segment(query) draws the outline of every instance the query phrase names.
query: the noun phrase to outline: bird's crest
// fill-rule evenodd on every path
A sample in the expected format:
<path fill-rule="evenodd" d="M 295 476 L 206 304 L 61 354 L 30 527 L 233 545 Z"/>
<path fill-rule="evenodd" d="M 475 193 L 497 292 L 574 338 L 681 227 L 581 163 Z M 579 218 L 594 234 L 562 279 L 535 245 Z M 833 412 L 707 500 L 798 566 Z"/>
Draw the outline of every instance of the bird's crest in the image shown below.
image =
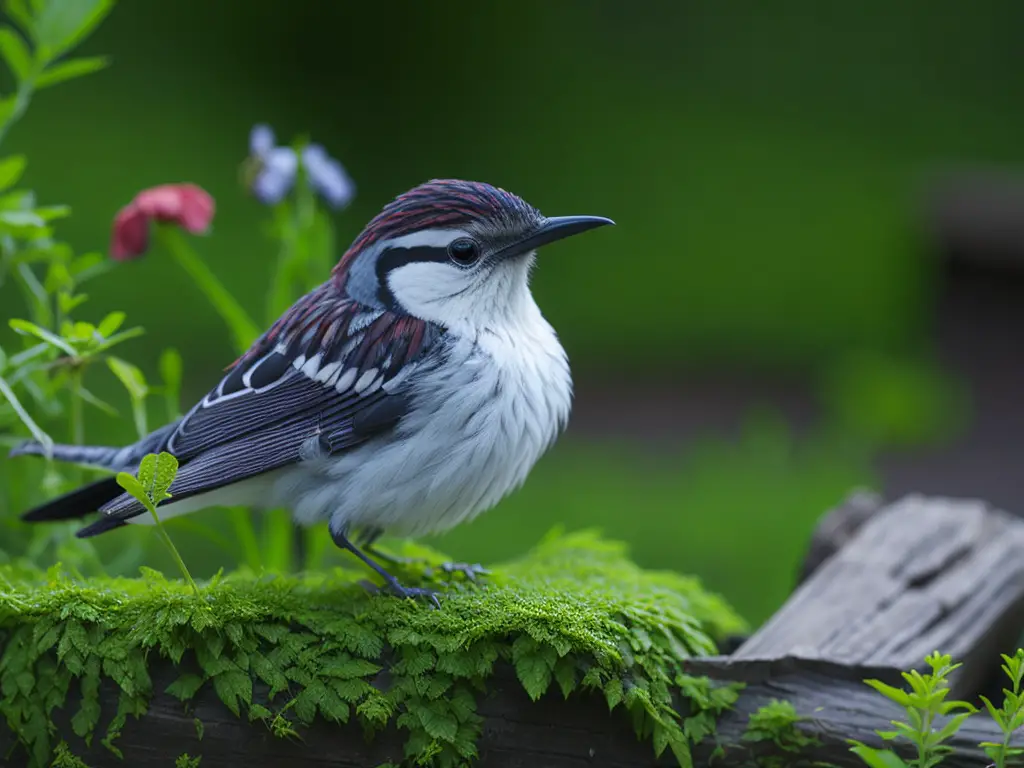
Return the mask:
<path fill-rule="evenodd" d="M 390 202 L 368 224 L 341 258 L 333 271 L 336 280 L 343 281 L 355 256 L 374 243 L 378 241 L 428 228 L 454 228 L 482 220 L 514 222 L 518 217 L 540 218 L 540 212 L 516 195 L 486 183 L 449 179 L 436 179 L 424 183 L 398 196 Z"/>

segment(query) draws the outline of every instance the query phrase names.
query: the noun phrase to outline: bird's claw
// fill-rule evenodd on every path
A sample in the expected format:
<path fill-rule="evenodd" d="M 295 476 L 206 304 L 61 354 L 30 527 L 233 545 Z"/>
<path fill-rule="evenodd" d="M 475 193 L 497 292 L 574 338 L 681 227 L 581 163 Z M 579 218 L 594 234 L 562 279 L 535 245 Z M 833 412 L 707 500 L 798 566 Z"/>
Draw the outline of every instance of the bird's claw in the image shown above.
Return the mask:
<path fill-rule="evenodd" d="M 471 582 L 475 582 L 478 576 L 490 575 L 490 572 L 480 564 L 473 564 L 454 562 L 442 563 L 440 567 L 447 574 L 460 573 Z"/>
<path fill-rule="evenodd" d="M 413 587 L 405 587 L 397 583 L 394 583 L 389 586 L 393 594 L 398 597 L 411 599 L 424 598 L 428 600 L 435 608 L 440 608 L 441 604 L 436 591 L 427 588 Z"/>

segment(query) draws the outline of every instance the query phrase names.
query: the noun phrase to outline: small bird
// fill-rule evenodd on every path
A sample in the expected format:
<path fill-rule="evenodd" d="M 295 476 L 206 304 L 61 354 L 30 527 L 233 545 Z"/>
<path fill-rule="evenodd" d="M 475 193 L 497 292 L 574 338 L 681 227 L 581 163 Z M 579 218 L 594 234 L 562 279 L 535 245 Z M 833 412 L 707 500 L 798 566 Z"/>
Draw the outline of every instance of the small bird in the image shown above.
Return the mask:
<path fill-rule="evenodd" d="M 288 508 L 299 525 L 327 522 L 334 542 L 373 568 L 396 596 L 437 598 L 432 590 L 405 587 L 368 553 L 381 534 L 417 536 L 446 530 L 489 509 L 524 482 L 531 468 L 565 428 L 571 408 L 572 385 L 566 352 L 530 293 L 529 278 L 539 246 L 614 222 L 597 216 L 546 217 L 518 196 L 486 183 L 434 179 L 396 197 L 373 218 L 340 259 L 328 280 L 298 300 L 228 369 L 223 379 L 183 417 L 126 447 L 55 445 L 52 458 L 113 471 L 135 472 L 145 454 L 165 451 L 177 457 L 180 469 L 158 513 L 163 520 L 213 506 L 245 506 L 256 509 Z M 46 503 L 22 515 L 27 522 L 79 518 L 98 511 L 102 516 L 76 533 L 88 538 L 130 523 L 153 524 L 152 516 L 109 476 Z M 46 455 L 38 441 L 17 446 L 10 455 Z"/>

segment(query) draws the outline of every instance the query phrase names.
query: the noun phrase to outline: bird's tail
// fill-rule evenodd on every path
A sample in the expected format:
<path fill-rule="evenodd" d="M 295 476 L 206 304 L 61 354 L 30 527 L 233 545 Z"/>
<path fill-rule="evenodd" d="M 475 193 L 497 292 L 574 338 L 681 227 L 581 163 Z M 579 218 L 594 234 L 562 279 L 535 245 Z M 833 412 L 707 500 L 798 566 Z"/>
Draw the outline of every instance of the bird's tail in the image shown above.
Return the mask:
<path fill-rule="evenodd" d="M 101 469 L 111 469 L 120 468 L 121 460 L 125 449 L 115 447 L 99 446 L 53 445 L 51 452 L 52 458 L 58 461 L 78 464 Z M 9 453 L 9 457 L 13 457 L 29 455 L 36 456 L 46 456 L 46 450 L 42 444 L 34 440 L 28 440 L 14 447 Z"/>
<path fill-rule="evenodd" d="M 143 457 L 148 453 L 158 453 L 165 449 L 167 442 L 180 422 L 176 421 L 166 425 L 144 437 L 136 443 L 123 447 L 93 446 L 81 446 L 60 444 L 52 446 L 50 456 L 55 460 L 116 472 L 121 471 L 134 471 Z M 46 456 L 46 450 L 42 444 L 34 440 L 28 440 L 18 445 L 10 451 L 9 457 L 30 455 L 35 456 Z"/>
<path fill-rule="evenodd" d="M 100 507 L 124 492 L 113 477 L 108 477 L 84 486 L 43 504 L 23 514 L 20 519 L 29 522 L 52 521 L 79 518 L 98 511 Z"/>

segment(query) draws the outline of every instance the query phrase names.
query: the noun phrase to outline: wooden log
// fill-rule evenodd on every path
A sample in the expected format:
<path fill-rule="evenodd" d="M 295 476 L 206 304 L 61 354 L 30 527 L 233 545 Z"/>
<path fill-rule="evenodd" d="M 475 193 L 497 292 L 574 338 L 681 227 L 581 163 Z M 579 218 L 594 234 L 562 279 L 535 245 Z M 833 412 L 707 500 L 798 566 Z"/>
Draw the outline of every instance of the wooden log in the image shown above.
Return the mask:
<path fill-rule="evenodd" d="M 863 766 L 848 750 L 848 738 L 882 747 L 874 731 L 903 713 L 860 681 L 871 676 L 899 686 L 901 670 L 923 667 L 923 658 L 934 650 L 950 654 L 964 666 L 951 677 L 951 698 L 973 699 L 999 665 L 998 653 L 1014 651 L 1024 624 L 1024 522 L 981 502 L 911 497 L 873 511 L 868 504 L 846 504 L 827 517 L 818 541 L 834 539 L 836 531 L 858 529 L 845 545 L 816 568 L 777 613 L 732 655 L 691 662 L 693 673 L 748 683 L 739 706 L 719 723 L 720 740 L 736 745 L 749 713 L 772 698 L 787 698 L 807 720 L 800 729 L 820 740 L 821 746 L 807 751 L 801 758 L 829 761 L 839 766 Z M 994 723 L 982 716 L 972 719 L 951 744 L 957 752 L 942 766 L 983 768 L 990 762 L 977 745 L 982 740 L 1002 740 Z"/>
<path fill-rule="evenodd" d="M 71 735 L 68 716 L 63 712 L 54 720 L 75 755 L 80 757 L 92 768 L 168 768 L 180 754 L 202 755 L 201 767 L 290 768 L 370 768 L 388 762 L 401 763 L 405 732 L 391 727 L 368 740 L 357 724 L 335 725 L 318 720 L 297 739 L 275 737 L 263 723 L 251 724 L 227 711 L 214 692 L 204 689 L 198 693 L 189 712 L 179 701 L 165 694 L 155 695 L 148 713 L 137 721 L 130 718 L 116 743 L 125 756 L 120 760 L 96 740 L 89 746 Z M 478 745 L 480 768 L 522 768 L 529 765 L 556 768 L 628 768 L 675 765 L 670 757 L 655 760 L 650 742 L 639 742 L 623 712 L 610 713 L 602 696 L 573 696 L 568 702 L 554 690 L 533 703 L 509 667 L 500 667 L 488 682 L 488 695 L 480 699 L 477 712 L 484 718 L 483 733 Z M 178 674 L 171 664 L 163 660 L 152 668 L 154 690 L 163 690 Z M 112 684 L 101 688 L 103 707 L 116 707 L 117 691 Z M 202 740 L 197 735 L 195 718 L 203 723 Z"/>
<path fill-rule="evenodd" d="M 807 577 L 776 615 L 731 655 L 690 661 L 689 672 L 746 684 L 738 702 L 718 723 L 716 742 L 706 741 L 695 748 L 695 765 L 707 765 L 717 745 L 725 749 L 716 766 L 751 766 L 754 756 L 779 758 L 785 766 L 823 761 L 842 768 L 864 767 L 849 750 L 850 738 L 882 747 L 875 731 L 903 713 L 862 682 L 872 676 L 899 685 L 901 670 L 922 666 L 923 657 L 937 648 L 965 664 L 952 681 L 953 697 L 972 699 L 998 664 L 998 652 L 1015 649 L 1024 619 L 1024 522 L 979 502 L 911 497 L 883 506 L 862 495 L 826 516 L 808 555 Z M 94 742 L 90 747 L 72 737 L 66 712 L 55 715 L 56 729 L 90 766 L 169 766 L 179 754 L 203 755 L 202 765 L 276 768 L 300 764 L 325 768 L 355 768 L 400 760 L 404 734 L 390 729 L 368 741 L 358 726 L 316 723 L 297 740 L 275 738 L 264 725 L 247 723 L 227 711 L 213 693 L 203 690 L 188 711 L 166 694 L 157 694 L 143 719 L 128 721 L 118 741 L 125 763 Z M 621 712 L 609 713 L 601 697 L 575 694 L 567 700 L 554 691 L 531 703 L 509 667 L 499 668 L 478 708 L 484 720 L 478 765 L 493 768 L 602 766 L 608 768 L 673 765 L 671 756 L 654 759 L 650 744 L 639 742 Z M 751 714 L 774 699 L 787 699 L 804 719 L 796 727 L 814 740 L 794 754 L 769 741 L 752 744 L 744 739 Z M 950 743 L 954 750 L 942 768 L 982 768 L 990 763 L 977 743 L 1002 737 L 985 715 L 970 719 Z M 151 668 L 155 691 L 162 691 L 177 671 L 163 660 Z M 117 692 L 112 686 L 101 689 L 104 712 L 114 710 Z M 199 740 L 194 718 L 203 721 L 203 738 Z"/>
<path fill-rule="evenodd" d="M 820 520 L 813 533 L 808 552 L 801 565 L 797 585 L 802 584 L 825 562 L 849 542 L 870 518 L 883 508 L 884 502 L 880 495 L 870 490 L 858 489 L 849 494 L 840 505 L 826 513 Z"/>

